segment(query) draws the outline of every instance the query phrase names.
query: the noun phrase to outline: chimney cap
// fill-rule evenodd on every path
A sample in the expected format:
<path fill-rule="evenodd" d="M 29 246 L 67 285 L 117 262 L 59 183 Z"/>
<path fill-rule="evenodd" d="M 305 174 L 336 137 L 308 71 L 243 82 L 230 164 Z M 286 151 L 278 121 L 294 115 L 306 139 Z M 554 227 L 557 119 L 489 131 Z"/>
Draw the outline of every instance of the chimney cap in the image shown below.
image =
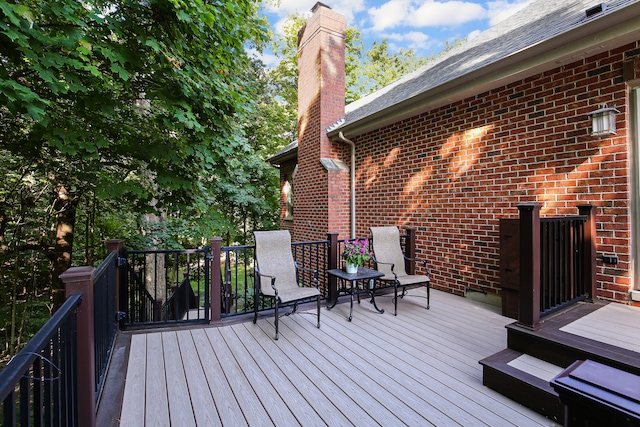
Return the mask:
<path fill-rule="evenodd" d="M 324 7 L 330 9 L 332 8 L 323 3 L 318 1 L 313 7 L 312 6 L 311 12 L 314 13 L 321 7 Z"/>

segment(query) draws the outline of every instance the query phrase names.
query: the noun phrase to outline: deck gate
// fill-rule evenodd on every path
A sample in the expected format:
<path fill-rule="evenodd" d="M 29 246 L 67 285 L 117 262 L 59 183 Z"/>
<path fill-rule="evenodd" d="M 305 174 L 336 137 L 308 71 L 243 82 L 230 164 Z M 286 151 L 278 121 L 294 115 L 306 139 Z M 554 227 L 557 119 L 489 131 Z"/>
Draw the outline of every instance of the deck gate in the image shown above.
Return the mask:
<path fill-rule="evenodd" d="M 202 249 L 176 250 L 124 250 L 126 276 L 121 281 L 120 310 L 125 318 L 121 324 L 123 328 L 167 325 L 182 323 L 208 323 L 210 314 L 210 266 L 209 259 L 211 251 L 208 246 Z"/>

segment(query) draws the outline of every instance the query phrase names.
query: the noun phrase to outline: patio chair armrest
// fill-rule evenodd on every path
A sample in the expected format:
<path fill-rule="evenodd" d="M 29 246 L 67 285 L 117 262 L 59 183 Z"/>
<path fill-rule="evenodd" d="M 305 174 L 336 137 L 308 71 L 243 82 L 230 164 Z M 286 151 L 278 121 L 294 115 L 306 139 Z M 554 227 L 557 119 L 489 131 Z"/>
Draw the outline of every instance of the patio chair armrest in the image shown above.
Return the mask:
<path fill-rule="evenodd" d="M 276 295 L 276 297 L 278 292 L 275 285 L 276 277 L 274 276 L 264 274 L 260 273 L 259 268 L 254 266 L 254 270 L 257 276 L 262 277 L 270 278 L 271 280 L 271 286 L 274 291 L 275 291 Z M 261 285 L 261 281 L 257 279 L 257 288 L 260 289 Z"/>
<path fill-rule="evenodd" d="M 427 261 L 426 259 L 412 258 L 411 258 L 404 256 L 405 260 L 419 262 L 423 263 L 423 268 L 425 272 L 425 274 L 430 275 L 430 270 L 427 266 Z"/>
<path fill-rule="evenodd" d="M 377 259 L 374 255 L 372 258 L 375 264 L 377 269 L 377 264 L 390 265 L 391 267 L 391 271 L 394 276 L 395 279 L 397 279 L 397 275 L 395 271 L 394 270 L 395 264 L 393 263 L 382 262 L 378 260 Z"/>

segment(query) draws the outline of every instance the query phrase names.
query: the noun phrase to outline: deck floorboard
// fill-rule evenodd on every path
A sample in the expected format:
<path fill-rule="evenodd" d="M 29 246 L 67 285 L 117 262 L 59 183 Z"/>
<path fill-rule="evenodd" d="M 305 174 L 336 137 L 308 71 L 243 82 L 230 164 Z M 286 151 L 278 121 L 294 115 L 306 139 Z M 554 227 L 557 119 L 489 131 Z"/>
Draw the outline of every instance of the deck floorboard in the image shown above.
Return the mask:
<path fill-rule="evenodd" d="M 120 426 L 141 425 L 141 419 L 148 426 L 234 425 L 320 426 L 425 425 L 551 426 L 553 422 L 482 385 L 482 369 L 478 361 L 506 347 L 506 325 L 513 320 L 499 315 L 497 308 L 441 292 L 432 291 L 430 311 L 425 309 L 425 300 L 405 298 L 398 303 L 398 316 L 393 316 L 392 298 L 382 297 L 375 299 L 385 313 L 380 315 L 366 299 L 354 304 L 353 322 L 348 321 L 349 304 L 346 296 L 331 310 L 322 307 L 322 328 L 316 328 L 315 316 L 302 313 L 280 318 L 280 339 L 274 342 L 274 317 L 262 314 L 256 325 L 250 323 L 133 334 L 125 383 Z M 424 289 L 410 291 L 424 294 Z"/>

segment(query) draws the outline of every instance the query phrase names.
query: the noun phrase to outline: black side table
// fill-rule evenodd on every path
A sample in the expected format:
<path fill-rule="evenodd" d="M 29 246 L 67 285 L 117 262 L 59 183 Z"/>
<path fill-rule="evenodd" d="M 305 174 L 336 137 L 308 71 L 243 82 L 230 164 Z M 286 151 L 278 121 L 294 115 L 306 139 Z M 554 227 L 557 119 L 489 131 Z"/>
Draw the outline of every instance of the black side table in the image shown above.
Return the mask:
<path fill-rule="evenodd" d="M 371 297 L 371 302 L 378 313 L 384 313 L 384 310 L 378 308 L 375 302 L 375 294 L 374 289 L 368 287 L 368 281 L 382 277 L 384 274 L 376 270 L 370 269 L 363 267 L 358 267 L 357 273 L 353 274 L 346 273 L 343 269 L 332 269 L 327 271 L 328 274 L 342 280 L 341 281 L 342 285 L 338 288 L 335 296 L 329 309 L 333 308 L 337 303 L 340 293 L 349 293 L 351 298 L 350 305 L 349 321 L 352 321 L 353 301 L 354 295 L 358 295 L 361 293 L 368 293 Z M 362 286 L 362 290 L 358 288 L 358 282 L 362 281 L 366 281 L 367 285 Z M 349 287 L 344 286 L 347 281 L 349 283 Z"/>

